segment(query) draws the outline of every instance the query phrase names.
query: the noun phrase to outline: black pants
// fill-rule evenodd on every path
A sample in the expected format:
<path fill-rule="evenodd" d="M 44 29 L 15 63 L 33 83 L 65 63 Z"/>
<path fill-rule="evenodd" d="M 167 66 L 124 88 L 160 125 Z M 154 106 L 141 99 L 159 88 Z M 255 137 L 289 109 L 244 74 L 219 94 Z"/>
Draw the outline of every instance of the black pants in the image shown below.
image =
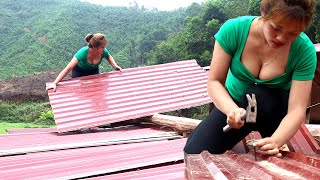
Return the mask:
<path fill-rule="evenodd" d="M 262 137 L 270 137 L 276 129 L 285 115 L 287 114 L 289 93 L 285 90 L 269 88 L 262 85 L 254 85 L 249 88 L 246 91 L 239 102 L 235 102 L 241 107 L 246 108 L 248 104 L 246 94 L 255 94 L 257 102 L 257 119 L 256 123 L 246 123 L 239 129 L 232 129 L 227 132 L 223 132 L 223 128 L 226 124 L 226 115 L 216 108 L 192 131 L 183 150 L 188 154 L 198 154 L 207 149 L 212 154 L 221 154 L 228 150 L 232 149 L 237 143 L 248 135 L 251 131 L 259 131 Z"/>
<path fill-rule="evenodd" d="M 78 77 L 91 75 L 98 74 L 99 74 L 99 68 L 98 66 L 95 68 L 91 70 L 84 70 L 82 69 L 77 65 L 73 68 L 72 73 L 72 78 Z"/>

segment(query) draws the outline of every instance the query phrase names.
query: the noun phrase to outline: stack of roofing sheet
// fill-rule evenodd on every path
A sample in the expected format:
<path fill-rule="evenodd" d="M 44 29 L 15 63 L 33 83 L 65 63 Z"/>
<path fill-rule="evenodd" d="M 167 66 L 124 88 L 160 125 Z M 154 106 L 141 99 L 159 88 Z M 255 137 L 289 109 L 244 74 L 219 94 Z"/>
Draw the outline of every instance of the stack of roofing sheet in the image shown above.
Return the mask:
<path fill-rule="evenodd" d="M 40 130 L 38 134 L 34 129 L 34 133 L 25 133 L 21 134 L 17 133 L 13 134 L 9 134 L 0 136 L 0 141 L 2 144 L 0 147 L 0 155 L 2 156 L 47 151 L 68 149 L 98 146 L 113 145 L 120 144 L 137 142 L 156 141 L 170 139 L 176 139 L 182 137 L 176 133 L 171 131 L 161 130 L 153 128 L 145 128 L 134 126 L 127 126 L 129 127 L 116 128 L 110 129 L 94 130 L 89 133 L 81 133 L 60 134 L 57 132 L 44 132 Z"/>
<path fill-rule="evenodd" d="M 0 148 L 0 179 L 75 179 L 79 178 L 92 179 L 183 179 L 239 179 L 243 177 L 254 179 L 285 179 L 290 177 L 298 179 L 317 179 L 319 175 L 319 147 L 303 124 L 295 137 L 288 142 L 289 152 L 285 152 L 283 158 L 266 157 L 258 154 L 258 161 L 254 161 L 253 151 L 246 146 L 245 140 L 259 137 L 259 133 L 250 134 L 232 150 L 220 155 L 212 155 L 205 151 L 199 155 L 185 155 L 185 163 L 183 163 L 183 148 L 186 140 L 174 132 L 155 127 L 145 127 L 129 126 L 112 129 L 102 129 L 80 134 L 73 133 L 65 134 L 60 134 L 52 129 L 12 130 L 13 134 L 1 135 L 0 140 L 3 144 Z"/>
<path fill-rule="evenodd" d="M 31 133 L 18 133 L 3 135 L 0 136 L 0 140 L 3 144 L 0 148 L 0 179 L 65 179 L 86 178 L 98 176 L 107 176 L 132 170 L 143 169 L 148 174 L 159 171 L 158 167 L 163 171 L 167 171 L 175 175 L 177 179 L 183 179 L 183 174 L 181 170 L 183 162 L 183 147 L 185 143 L 185 139 L 173 132 L 160 129 L 155 127 L 153 128 L 130 127 L 102 130 L 95 132 L 79 134 L 60 134 L 56 132 L 44 132 L 42 128 L 38 134 L 34 128 Z M 175 167 L 168 170 L 166 166 Z"/>

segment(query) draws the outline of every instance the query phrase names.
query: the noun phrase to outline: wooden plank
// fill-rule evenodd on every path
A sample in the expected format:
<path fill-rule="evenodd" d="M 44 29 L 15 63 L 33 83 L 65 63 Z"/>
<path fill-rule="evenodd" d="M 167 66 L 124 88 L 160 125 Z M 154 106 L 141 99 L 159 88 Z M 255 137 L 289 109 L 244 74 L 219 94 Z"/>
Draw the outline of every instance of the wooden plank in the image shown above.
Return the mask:
<path fill-rule="evenodd" d="M 158 125 L 170 127 L 174 129 L 179 132 L 190 133 L 201 121 L 199 120 L 182 117 L 173 116 L 160 114 L 154 114 L 154 115 L 147 117 L 144 118 L 145 121 L 150 122 L 151 122 Z"/>

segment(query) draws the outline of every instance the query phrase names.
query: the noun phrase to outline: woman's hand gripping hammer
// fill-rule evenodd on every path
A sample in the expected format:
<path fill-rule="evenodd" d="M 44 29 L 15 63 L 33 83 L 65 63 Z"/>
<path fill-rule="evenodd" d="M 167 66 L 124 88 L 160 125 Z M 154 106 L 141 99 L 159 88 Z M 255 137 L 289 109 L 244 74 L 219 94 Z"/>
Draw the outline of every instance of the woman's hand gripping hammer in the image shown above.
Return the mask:
<path fill-rule="evenodd" d="M 245 122 L 248 123 L 256 123 L 257 111 L 257 103 L 256 99 L 255 94 L 252 94 L 252 99 L 249 94 L 246 94 L 247 99 L 248 101 L 248 105 L 245 111 L 240 115 L 241 119 L 244 119 L 245 117 Z M 232 128 L 228 125 L 226 125 L 223 129 L 224 132 L 227 132 Z"/>

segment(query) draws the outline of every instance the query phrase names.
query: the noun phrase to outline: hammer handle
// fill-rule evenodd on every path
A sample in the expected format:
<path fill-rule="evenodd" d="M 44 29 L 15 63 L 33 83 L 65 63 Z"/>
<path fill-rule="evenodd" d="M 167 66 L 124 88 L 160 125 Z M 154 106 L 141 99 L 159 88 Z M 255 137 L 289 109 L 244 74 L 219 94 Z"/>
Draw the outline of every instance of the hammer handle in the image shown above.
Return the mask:
<path fill-rule="evenodd" d="M 232 129 L 228 124 L 227 125 L 223 127 L 223 132 L 227 132 L 231 129 Z M 246 111 L 245 111 L 240 115 L 241 121 L 246 115 Z"/>

